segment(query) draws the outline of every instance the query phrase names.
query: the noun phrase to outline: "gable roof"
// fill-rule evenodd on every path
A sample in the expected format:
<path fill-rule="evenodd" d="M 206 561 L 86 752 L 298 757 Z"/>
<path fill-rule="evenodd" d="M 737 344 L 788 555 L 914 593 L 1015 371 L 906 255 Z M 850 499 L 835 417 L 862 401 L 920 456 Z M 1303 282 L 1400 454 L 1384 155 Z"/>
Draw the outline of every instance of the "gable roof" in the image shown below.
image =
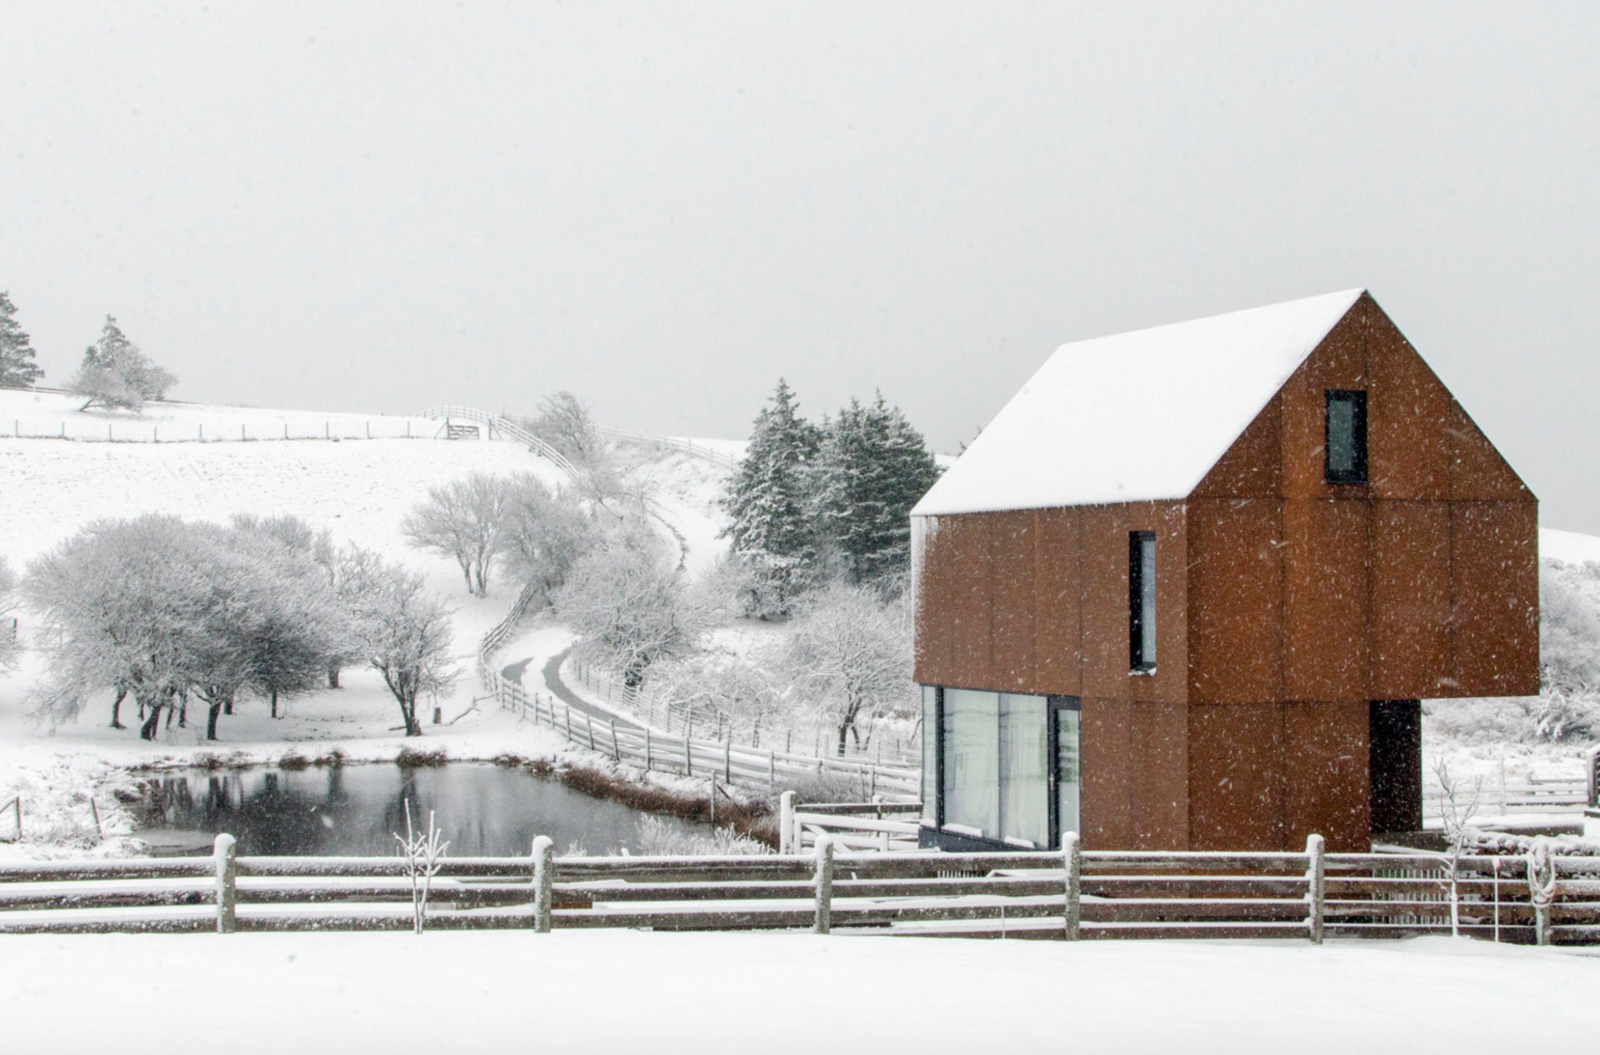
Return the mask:
<path fill-rule="evenodd" d="M 1186 498 L 1365 290 L 1357 289 L 1065 345 L 1050 357 L 913 509 L 914 516 Z"/>

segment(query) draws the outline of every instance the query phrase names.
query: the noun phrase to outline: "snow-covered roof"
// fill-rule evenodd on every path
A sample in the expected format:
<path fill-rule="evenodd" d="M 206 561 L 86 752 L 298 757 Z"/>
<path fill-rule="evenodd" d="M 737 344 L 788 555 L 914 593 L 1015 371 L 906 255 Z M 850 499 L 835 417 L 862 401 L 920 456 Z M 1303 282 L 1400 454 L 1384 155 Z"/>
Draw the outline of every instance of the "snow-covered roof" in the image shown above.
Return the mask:
<path fill-rule="evenodd" d="M 912 510 L 914 516 L 1185 498 L 1361 295 L 1359 289 L 1064 345 L 1054 353 Z"/>

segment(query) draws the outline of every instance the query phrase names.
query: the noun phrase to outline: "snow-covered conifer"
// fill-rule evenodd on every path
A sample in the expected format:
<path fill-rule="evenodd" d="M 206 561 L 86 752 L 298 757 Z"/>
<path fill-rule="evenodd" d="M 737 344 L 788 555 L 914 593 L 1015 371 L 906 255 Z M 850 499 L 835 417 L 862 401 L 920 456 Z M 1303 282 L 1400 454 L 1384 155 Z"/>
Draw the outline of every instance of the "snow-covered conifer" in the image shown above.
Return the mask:
<path fill-rule="evenodd" d="M 16 319 L 16 308 L 6 291 L 0 291 L 0 388 L 22 388 L 32 386 L 45 373 L 35 362 L 35 352 L 31 345 L 29 335 L 22 330 Z"/>
<path fill-rule="evenodd" d="M 769 407 L 762 407 L 755 420 L 749 446 L 722 502 L 731 520 L 723 534 L 731 538 L 734 554 L 752 573 L 748 610 L 762 618 L 787 615 L 795 597 L 810 584 L 816 553 L 816 534 L 809 507 L 807 467 L 815 460 L 822 431 L 799 415 L 797 401 L 785 380 L 780 379 Z"/>
<path fill-rule="evenodd" d="M 816 515 L 822 531 L 838 551 L 853 582 L 869 582 L 902 572 L 909 566 L 910 544 L 909 511 L 939 477 L 938 469 L 921 436 L 898 409 L 888 405 L 880 392 L 869 407 L 854 400 L 829 423 L 811 474 Z"/>
<path fill-rule="evenodd" d="M 175 375 L 156 365 L 122 332 L 115 319 L 108 315 L 100 338 L 87 348 L 79 370 L 67 384 L 67 391 L 86 397 L 82 410 L 97 406 L 138 411 L 146 400 L 160 400 L 177 381 Z"/>

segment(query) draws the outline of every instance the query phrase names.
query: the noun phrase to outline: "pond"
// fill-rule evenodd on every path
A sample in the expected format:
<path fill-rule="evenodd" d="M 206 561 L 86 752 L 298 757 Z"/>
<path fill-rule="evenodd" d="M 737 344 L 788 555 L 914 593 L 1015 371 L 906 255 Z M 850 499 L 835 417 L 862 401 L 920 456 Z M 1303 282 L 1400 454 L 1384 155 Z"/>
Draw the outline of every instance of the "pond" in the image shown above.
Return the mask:
<path fill-rule="evenodd" d="M 432 810 L 452 856 L 527 856 L 535 835 L 551 836 L 558 855 L 575 850 L 599 855 L 641 851 L 640 820 L 648 815 L 624 805 L 591 797 L 525 771 L 486 764 L 454 763 L 409 769 L 388 763 L 293 770 L 265 767 L 234 771 L 195 771 L 146 777 L 148 791 L 139 832 L 156 854 L 206 852 L 215 833 L 234 834 L 241 855 L 389 856 L 397 851 L 396 833 L 405 833 L 405 805 L 409 802 L 414 826 L 422 831 Z M 671 818 L 660 819 L 675 832 L 699 827 Z"/>

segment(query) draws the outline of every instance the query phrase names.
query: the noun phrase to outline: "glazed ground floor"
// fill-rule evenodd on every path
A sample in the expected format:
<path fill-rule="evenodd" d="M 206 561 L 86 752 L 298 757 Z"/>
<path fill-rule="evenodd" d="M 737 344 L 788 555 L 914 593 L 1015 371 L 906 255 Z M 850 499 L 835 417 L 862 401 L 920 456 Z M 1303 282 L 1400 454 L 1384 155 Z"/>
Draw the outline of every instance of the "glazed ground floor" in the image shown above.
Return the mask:
<path fill-rule="evenodd" d="M 1283 701 L 1241 704 L 1190 705 L 1010 693 L 924 685 L 924 843 L 954 850 L 1059 847 L 1062 832 L 1079 831 L 1086 849 L 1181 850 L 1289 850 L 1304 846 L 1307 834 L 1322 833 L 1331 852 L 1365 852 L 1374 834 L 1418 830 L 1422 823 L 1421 725 L 1419 701 Z"/>

